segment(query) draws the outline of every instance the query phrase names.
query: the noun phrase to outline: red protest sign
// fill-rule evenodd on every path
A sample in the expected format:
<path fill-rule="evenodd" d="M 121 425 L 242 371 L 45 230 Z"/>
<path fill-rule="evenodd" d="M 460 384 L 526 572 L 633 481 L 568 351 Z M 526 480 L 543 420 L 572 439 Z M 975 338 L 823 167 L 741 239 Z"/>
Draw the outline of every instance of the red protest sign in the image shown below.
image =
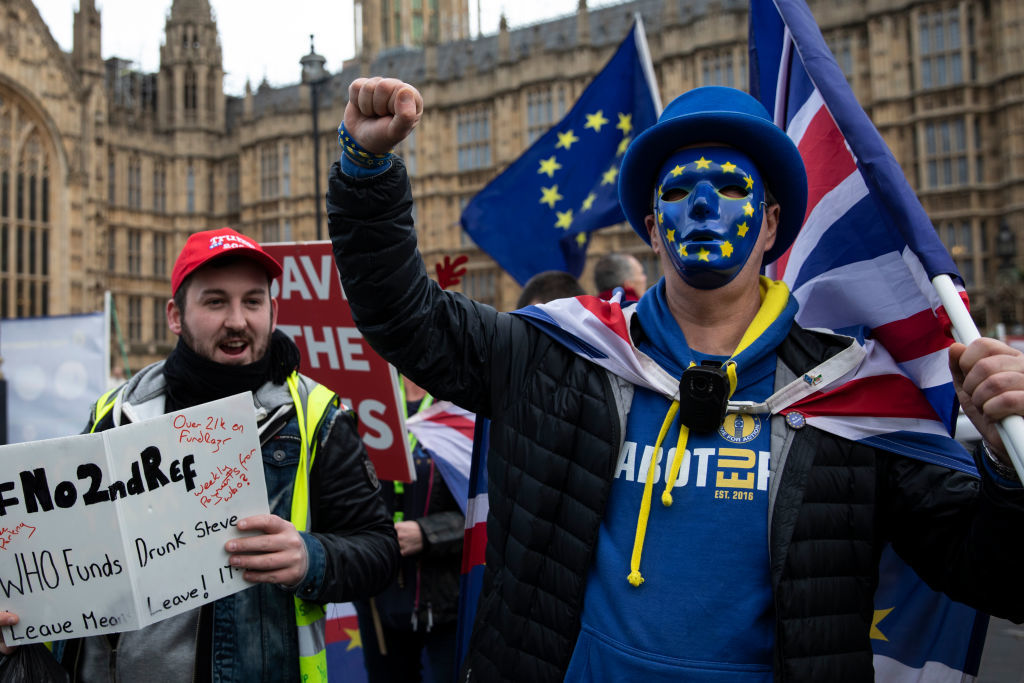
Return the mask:
<path fill-rule="evenodd" d="M 336 392 L 344 403 L 358 414 L 359 431 L 380 479 L 411 482 L 414 470 L 405 432 L 398 390 L 398 376 L 394 369 L 370 348 L 353 322 L 347 300 L 343 294 L 329 241 L 262 245 L 264 249 L 281 263 L 284 273 L 272 284 L 272 295 L 279 300 L 278 327 L 296 341 L 302 356 L 300 371 Z"/>

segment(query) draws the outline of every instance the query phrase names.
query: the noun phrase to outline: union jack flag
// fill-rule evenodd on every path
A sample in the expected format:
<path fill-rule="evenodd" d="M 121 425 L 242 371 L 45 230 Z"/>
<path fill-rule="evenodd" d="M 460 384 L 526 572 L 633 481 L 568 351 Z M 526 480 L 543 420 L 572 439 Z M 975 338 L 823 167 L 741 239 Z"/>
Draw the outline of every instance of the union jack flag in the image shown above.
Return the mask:
<path fill-rule="evenodd" d="M 406 419 L 406 427 L 430 454 L 446 485 L 463 513 L 467 513 L 467 495 L 473 445 L 475 415 L 447 401 L 440 401 Z"/>
<path fill-rule="evenodd" d="M 467 654 L 477 603 L 482 590 L 487 540 L 486 522 L 489 508 L 487 478 L 487 454 L 489 446 L 490 420 L 479 416 L 475 419 L 475 428 L 468 493 L 460 586 L 458 623 L 456 649 L 456 661 L 461 663 Z"/>
<path fill-rule="evenodd" d="M 750 11 L 750 89 L 797 145 L 808 171 L 808 204 L 802 231 L 789 251 L 775 265 L 773 276 L 784 280 L 800 303 L 797 321 L 806 327 L 823 327 L 860 338 L 868 352 L 868 360 L 839 388 L 809 398 L 789 410 L 810 410 L 809 423 L 836 434 L 965 471 L 974 471 L 973 463 L 961 447 L 948 438 L 958 410 L 947 361 L 948 319 L 929 280 L 942 272 L 960 282 L 958 271 L 888 147 L 856 99 L 803 0 L 752 0 Z"/>
<path fill-rule="evenodd" d="M 959 274 L 891 152 L 857 101 L 804 0 L 750 0 L 750 88 L 799 147 L 809 178 L 808 206 L 802 231 L 773 274 L 785 280 L 801 304 L 797 319 L 803 326 L 828 328 L 861 337 L 869 353 L 861 368 L 842 387 L 795 404 L 791 409 L 814 411 L 809 424 L 923 460 L 974 473 L 974 466 L 966 452 L 949 438 L 958 408 L 947 363 L 947 319 L 930 281 L 943 272 L 960 281 Z M 989 617 L 931 590 L 888 547 L 882 559 L 871 634 L 877 680 L 887 683 L 958 682 L 977 675 Z"/>

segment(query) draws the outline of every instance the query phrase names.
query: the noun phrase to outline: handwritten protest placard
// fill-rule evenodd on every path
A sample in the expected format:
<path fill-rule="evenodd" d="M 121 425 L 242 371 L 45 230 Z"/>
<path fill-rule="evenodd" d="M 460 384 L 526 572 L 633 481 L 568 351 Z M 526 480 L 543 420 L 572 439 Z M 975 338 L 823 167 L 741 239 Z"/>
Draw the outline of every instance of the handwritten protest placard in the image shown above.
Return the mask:
<path fill-rule="evenodd" d="M 9 646 L 137 629 L 249 587 L 238 570 L 229 566 L 224 542 L 238 536 L 237 520 L 269 511 L 252 395 L 246 393 L 99 433 L 0 447 L 0 608 L 18 613 L 21 623 L 1 629 Z"/>

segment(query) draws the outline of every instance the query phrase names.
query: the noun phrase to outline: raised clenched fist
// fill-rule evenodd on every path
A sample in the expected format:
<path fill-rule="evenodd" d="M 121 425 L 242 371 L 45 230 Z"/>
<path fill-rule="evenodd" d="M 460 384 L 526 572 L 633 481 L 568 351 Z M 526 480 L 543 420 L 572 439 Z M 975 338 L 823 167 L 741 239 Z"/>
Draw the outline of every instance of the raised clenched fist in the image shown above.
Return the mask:
<path fill-rule="evenodd" d="M 423 109 L 423 98 L 416 88 L 402 81 L 392 78 L 373 77 L 356 79 L 349 87 L 349 99 L 344 116 L 344 123 L 349 135 L 367 151 L 378 154 L 385 154 L 406 138 L 419 122 Z"/>

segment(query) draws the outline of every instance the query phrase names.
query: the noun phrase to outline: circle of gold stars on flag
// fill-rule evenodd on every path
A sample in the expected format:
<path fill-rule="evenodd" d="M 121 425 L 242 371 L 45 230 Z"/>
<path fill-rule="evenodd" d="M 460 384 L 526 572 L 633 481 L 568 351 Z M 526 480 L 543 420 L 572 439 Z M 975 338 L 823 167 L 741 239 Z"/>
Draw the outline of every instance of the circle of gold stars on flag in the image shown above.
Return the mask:
<path fill-rule="evenodd" d="M 556 133 L 557 141 L 547 157 L 542 153 L 538 163 L 537 174 L 544 176 L 541 183 L 538 202 L 551 211 L 552 227 L 568 233 L 580 218 L 594 207 L 599 191 L 606 186 L 616 187 L 621 159 L 632 140 L 633 129 L 632 114 L 620 112 L 606 114 L 604 108 L 585 114 L 585 122 L 580 130 L 572 128 Z M 567 192 L 559 181 L 567 173 L 580 173 L 582 169 L 572 168 L 573 156 L 581 146 L 599 144 L 595 136 L 607 135 L 607 131 L 616 131 L 618 138 L 612 163 L 600 172 L 593 187 L 582 196 L 566 197 Z M 575 237 L 577 244 L 584 247 L 587 240 L 586 231 L 581 231 Z"/>

